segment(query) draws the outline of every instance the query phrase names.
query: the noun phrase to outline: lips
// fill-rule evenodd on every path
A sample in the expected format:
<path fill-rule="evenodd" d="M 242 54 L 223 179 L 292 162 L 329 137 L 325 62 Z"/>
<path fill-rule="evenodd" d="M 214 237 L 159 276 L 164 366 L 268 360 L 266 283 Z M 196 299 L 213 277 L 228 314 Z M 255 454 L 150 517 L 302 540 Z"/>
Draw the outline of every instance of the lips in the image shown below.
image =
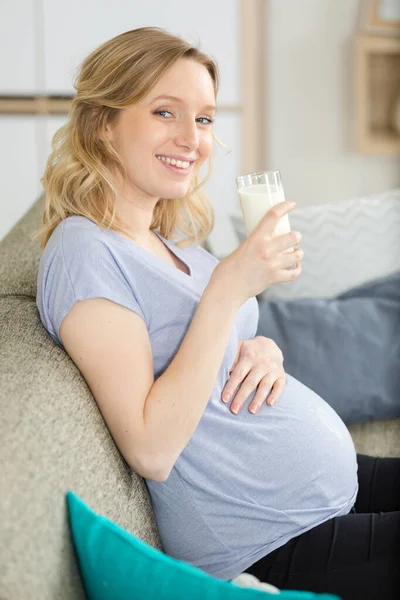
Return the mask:
<path fill-rule="evenodd" d="M 184 176 L 188 174 L 191 170 L 193 163 L 192 163 L 185 169 L 169 164 L 158 159 L 156 159 L 163 167 L 169 169 L 170 171 L 171 172 L 181 176 Z"/>
<path fill-rule="evenodd" d="M 182 167 L 177 167 L 166 162 L 161 160 L 156 156 L 156 158 L 157 162 L 161 163 L 163 167 L 164 167 L 170 171 L 170 173 L 174 173 L 174 174 L 179 176 L 184 177 L 189 174 L 191 170 L 194 163 L 192 161 L 186 169 L 182 169 Z"/>
<path fill-rule="evenodd" d="M 176 155 L 169 155 L 157 154 L 156 157 L 158 159 L 167 159 L 171 162 L 173 160 L 175 160 L 175 162 L 181 161 L 182 162 L 188 162 L 190 163 L 195 162 L 196 158 L 186 157 L 188 156 Z"/>

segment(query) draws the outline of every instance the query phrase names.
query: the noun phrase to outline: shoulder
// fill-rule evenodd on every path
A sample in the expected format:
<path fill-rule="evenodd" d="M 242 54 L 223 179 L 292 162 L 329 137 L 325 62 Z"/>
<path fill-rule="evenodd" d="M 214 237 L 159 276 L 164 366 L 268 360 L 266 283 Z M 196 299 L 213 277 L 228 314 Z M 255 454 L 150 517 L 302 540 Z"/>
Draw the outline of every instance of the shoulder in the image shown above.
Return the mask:
<path fill-rule="evenodd" d="M 105 298 L 122 305 L 137 313 L 145 320 L 144 313 L 137 298 L 137 288 L 140 283 L 140 277 L 130 272 L 128 278 L 126 266 L 118 251 L 103 233 L 101 228 L 85 217 L 73 216 L 61 221 L 53 232 L 47 243 L 40 262 L 37 283 L 37 303 L 41 319 L 48 331 L 58 340 L 60 327 L 63 319 L 76 302 L 91 298 Z"/>
<path fill-rule="evenodd" d="M 80 216 L 70 216 L 60 221 L 51 234 L 42 254 L 48 254 L 57 249 L 72 248 L 76 245 L 80 246 L 97 240 L 101 240 L 103 234 L 101 228 L 95 223 L 86 217 Z"/>
<path fill-rule="evenodd" d="M 76 247 L 80 247 L 88 245 L 96 246 L 100 248 L 102 244 L 105 247 L 105 236 L 102 229 L 94 222 L 87 218 L 82 216 L 72 216 L 63 220 L 60 224 L 60 243 L 63 249 L 67 249 Z"/>
<path fill-rule="evenodd" d="M 117 277 L 121 278 L 121 268 L 119 256 L 113 251 L 112 246 L 100 227 L 88 218 L 79 216 L 71 216 L 61 221 L 52 233 L 41 256 L 38 275 L 38 285 L 42 286 L 44 291 L 52 289 L 56 285 L 60 288 L 62 284 L 65 288 L 70 287 L 75 290 L 95 279 L 107 281 Z"/>
<path fill-rule="evenodd" d="M 95 223 L 86 217 L 80 216 L 70 216 L 60 222 L 54 230 L 46 246 L 44 253 L 48 258 L 58 255 L 67 268 L 72 263 L 77 263 L 83 268 L 87 265 L 99 266 L 104 260 L 112 260 L 113 258 L 108 239 L 101 228 Z"/>

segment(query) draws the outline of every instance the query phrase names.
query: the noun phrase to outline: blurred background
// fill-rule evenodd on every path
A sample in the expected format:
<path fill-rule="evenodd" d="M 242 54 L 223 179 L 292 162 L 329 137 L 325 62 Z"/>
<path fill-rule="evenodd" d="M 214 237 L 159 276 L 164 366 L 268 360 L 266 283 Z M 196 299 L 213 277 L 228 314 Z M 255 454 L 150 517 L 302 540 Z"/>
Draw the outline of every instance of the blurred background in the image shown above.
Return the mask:
<path fill-rule="evenodd" d="M 207 188 L 216 213 L 216 225 L 209 239 L 211 251 L 220 258 L 234 249 L 238 242 L 229 216 L 240 208 L 234 179 L 239 175 L 265 169 L 280 170 L 287 199 L 296 200 L 299 207 L 330 203 L 382 192 L 400 186 L 400 2 L 396 0 L 220 0 L 177 0 L 140 2 L 131 0 L 0 0 L 0 171 L 2 186 L 0 201 L 0 241 L 43 193 L 40 182 L 54 133 L 67 120 L 69 103 L 74 93 L 72 82 L 80 63 L 94 48 L 119 33 L 142 26 L 159 26 L 198 45 L 218 62 L 221 78 L 215 127 L 216 135 L 231 149 L 230 153 L 216 145 L 214 171 Z"/>

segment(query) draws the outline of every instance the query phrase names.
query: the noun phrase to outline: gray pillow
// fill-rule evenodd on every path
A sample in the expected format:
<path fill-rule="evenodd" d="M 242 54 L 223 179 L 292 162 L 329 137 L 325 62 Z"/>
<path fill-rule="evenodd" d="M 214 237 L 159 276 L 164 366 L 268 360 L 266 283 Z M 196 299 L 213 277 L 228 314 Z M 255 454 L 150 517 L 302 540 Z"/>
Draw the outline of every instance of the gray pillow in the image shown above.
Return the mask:
<path fill-rule="evenodd" d="M 312 389 L 330 404 L 346 424 L 371 420 L 400 417 L 400 272 L 361 285 L 333 298 L 311 298 L 287 301 L 276 301 L 259 299 L 260 316 L 257 334 L 272 338 L 283 352 L 285 371 Z"/>

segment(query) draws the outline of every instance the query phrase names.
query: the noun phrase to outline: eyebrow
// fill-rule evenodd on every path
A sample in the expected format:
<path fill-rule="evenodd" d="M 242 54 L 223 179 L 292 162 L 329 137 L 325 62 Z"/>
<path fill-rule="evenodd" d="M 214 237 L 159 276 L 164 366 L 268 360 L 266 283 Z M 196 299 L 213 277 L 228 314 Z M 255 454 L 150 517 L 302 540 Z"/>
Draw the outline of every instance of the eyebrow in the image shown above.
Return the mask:
<path fill-rule="evenodd" d="M 176 101 L 180 103 L 184 103 L 184 100 L 178 97 L 165 95 L 160 95 L 162 96 L 159 96 L 152 101 L 152 103 L 162 99 L 166 99 Z M 216 111 L 216 107 L 213 105 L 208 105 L 203 107 L 204 110 L 212 110 Z"/>

